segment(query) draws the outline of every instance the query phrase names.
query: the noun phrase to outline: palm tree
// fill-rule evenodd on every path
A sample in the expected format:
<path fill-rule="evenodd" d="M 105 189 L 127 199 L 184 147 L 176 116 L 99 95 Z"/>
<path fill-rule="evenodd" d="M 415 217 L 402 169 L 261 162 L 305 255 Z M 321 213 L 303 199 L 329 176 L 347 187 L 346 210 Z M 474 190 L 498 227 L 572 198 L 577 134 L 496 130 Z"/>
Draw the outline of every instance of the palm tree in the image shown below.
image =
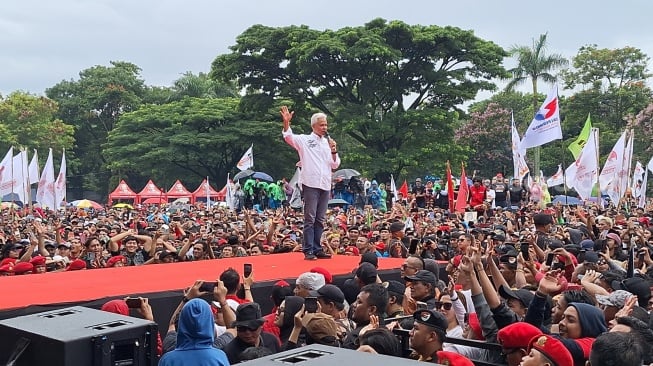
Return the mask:
<path fill-rule="evenodd" d="M 512 75 L 509 82 L 506 86 L 506 90 L 511 91 L 514 87 L 522 84 L 530 78 L 532 84 L 533 100 L 533 116 L 538 110 L 538 79 L 548 83 L 554 83 L 558 77 L 550 73 L 557 69 L 565 67 L 569 64 L 568 60 L 559 54 L 545 55 L 547 34 L 542 34 L 537 41 L 534 38 L 532 47 L 524 46 L 513 46 L 509 51 L 509 55 L 517 57 L 518 62 L 517 66 L 509 71 Z M 540 147 L 535 147 L 535 160 L 534 164 L 535 176 L 539 176 L 540 164 Z"/>

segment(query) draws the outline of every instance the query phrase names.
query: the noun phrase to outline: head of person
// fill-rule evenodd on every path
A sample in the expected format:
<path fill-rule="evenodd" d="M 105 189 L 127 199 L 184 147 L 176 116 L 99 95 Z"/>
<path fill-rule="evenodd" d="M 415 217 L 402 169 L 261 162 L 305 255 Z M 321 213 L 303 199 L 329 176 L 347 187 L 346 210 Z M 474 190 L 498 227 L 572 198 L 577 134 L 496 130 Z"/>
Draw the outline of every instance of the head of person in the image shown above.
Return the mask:
<path fill-rule="evenodd" d="M 368 262 L 363 262 L 359 264 L 359 265 L 355 273 L 355 278 L 360 288 L 369 284 L 375 283 L 377 279 L 378 273 L 376 267 L 372 264 Z"/>
<path fill-rule="evenodd" d="M 317 291 L 311 292 L 311 296 L 317 297 L 319 303 L 321 307 L 321 312 L 334 316 L 344 310 L 345 306 L 345 298 L 344 294 L 340 288 L 335 285 L 330 284 L 326 284 L 318 289 Z"/>
<path fill-rule="evenodd" d="M 653 350 L 650 346 L 653 342 L 653 331 L 648 324 L 641 320 L 630 316 L 616 318 L 614 322 L 613 320 L 614 325 L 611 327 L 610 332 L 614 332 L 633 333 L 636 337 L 637 342 L 641 344 L 644 351 L 644 364 L 649 364 L 653 363 Z"/>
<path fill-rule="evenodd" d="M 429 356 L 442 349 L 442 345 L 445 340 L 446 332 L 448 325 L 446 318 L 439 312 L 431 310 L 418 310 L 413 315 L 413 327 L 409 333 L 409 337 L 410 347 L 422 356 Z"/>
<path fill-rule="evenodd" d="M 542 331 L 538 328 L 528 323 L 522 322 L 516 322 L 518 323 L 513 323 L 499 330 L 497 334 L 497 340 L 502 348 L 502 354 L 506 357 L 506 361 L 509 366 L 515 366 L 519 365 L 523 357 L 529 354 L 528 349 L 530 344 L 530 340 L 537 336 L 542 335 Z"/>
<path fill-rule="evenodd" d="M 415 181 L 415 185 L 418 187 L 422 186 L 422 182 L 421 178 L 416 178 Z"/>
<path fill-rule="evenodd" d="M 327 115 L 323 113 L 314 113 L 311 118 L 311 126 L 312 130 L 316 135 L 320 136 L 324 136 L 324 134 L 328 132 L 328 126 Z"/>
<path fill-rule="evenodd" d="M 228 269 L 222 272 L 219 280 L 223 282 L 228 294 L 234 294 L 238 291 L 240 284 L 240 274 L 236 270 L 232 268 L 228 268 Z"/>
<path fill-rule="evenodd" d="M 252 346 L 247 348 L 239 354 L 238 360 L 241 362 L 249 361 L 257 359 L 268 356 L 273 354 L 273 351 L 266 347 L 256 347 Z"/>
<path fill-rule="evenodd" d="M 259 304 L 254 302 L 240 304 L 236 310 L 236 321 L 232 324 L 236 329 L 236 337 L 242 342 L 249 345 L 255 345 L 261 333 L 263 323 L 264 325 L 265 320 L 262 316 Z"/>
<path fill-rule="evenodd" d="M 420 270 L 424 270 L 424 261 L 420 256 L 411 255 L 404 260 L 404 262 L 400 268 L 400 273 L 402 278 L 408 276 L 412 276 Z"/>
<path fill-rule="evenodd" d="M 277 309 L 277 313 L 274 320 L 274 324 L 279 327 L 282 331 L 287 330 L 292 330 L 294 323 L 294 317 L 297 312 L 301 309 L 304 304 L 304 298 L 297 296 L 287 296 Z"/>
<path fill-rule="evenodd" d="M 121 299 L 115 299 L 109 301 L 102 305 L 101 310 L 104 311 L 122 315 L 129 316 L 129 308 L 125 300 Z"/>
<path fill-rule="evenodd" d="M 566 290 L 560 294 L 560 295 L 552 308 L 552 322 L 555 324 L 559 323 L 562 319 L 564 311 L 565 311 L 570 303 L 583 303 L 591 305 L 595 305 L 595 302 L 591 294 L 590 294 L 584 290 Z"/>
<path fill-rule="evenodd" d="M 127 253 L 131 254 L 135 253 L 138 249 L 138 240 L 135 236 L 129 235 L 123 239 L 123 244 L 124 248 Z"/>
<path fill-rule="evenodd" d="M 582 303 L 570 303 L 563 315 L 562 320 L 558 323 L 560 336 L 564 338 L 574 339 L 583 338 L 594 338 L 607 330 L 603 312 L 595 306 Z"/>
<path fill-rule="evenodd" d="M 384 313 L 387 306 L 388 298 L 388 293 L 386 288 L 381 284 L 374 283 L 364 286 L 360 291 L 355 301 L 351 306 L 351 319 L 358 325 L 365 325 L 369 323 L 371 315 L 382 316 Z"/>
<path fill-rule="evenodd" d="M 97 254 L 101 254 L 101 253 L 103 249 L 102 245 L 96 236 L 92 236 L 88 238 L 87 238 L 84 244 L 87 252 L 89 252 Z"/>
<path fill-rule="evenodd" d="M 306 272 L 300 275 L 297 279 L 295 284 L 294 293 L 295 296 L 306 297 L 310 296 L 310 291 L 316 291 L 320 288 L 325 285 L 326 282 L 323 274 L 318 273 Z"/>
<path fill-rule="evenodd" d="M 391 314 L 395 311 L 392 309 L 398 308 L 403 309 L 403 302 L 405 294 L 405 285 L 398 281 L 391 280 L 383 283 L 383 285 L 387 288 L 388 294 L 388 304 L 386 310 L 386 314 Z"/>
<path fill-rule="evenodd" d="M 361 347 L 367 346 L 372 348 L 377 354 L 399 357 L 402 357 L 402 352 L 401 345 L 397 337 L 391 331 L 386 328 L 380 327 L 382 328 L 373 329 L 364 333 L 364 334 L 359 337 L 359 343 Z"/>
<path fill-rule="evenodd" d="M 434 310 L 436 310 L 443 314 L 447 320 L 447 321 L 450 326 L 458 324 L 453 306 L 453 301 L 448 293 L 442 292 L 439 297 L 438 301 L 436 301 Z"/>
<path fill-rule="evenodd" d="M 644 358 L 644 351 L 633 333 L 615 332 L 609 332 L 598 336 L 593 343 L 590 353 L 589 361 L 591 366 L 606 366 L 610 365 L 631 366 L 638 366 L 643 364 Z M 647 347 L 651 347 L 650 343 Z"/>
<path fill-rule="evenodd" d="M 285 298 L 288 296 L 294 295 L 292 289 L 288 283 L 284 280 L 280 280 L 275 283 L 272 288 L 272 292 L 270 297 L 275 307 L 279 307 Z"/>
<path fill-rule="evenodd" d="M 234 257 L 234 254 L 233 247 L 228 245 L 222 248 L 220 257 L 223 258 L 229 258 Z"/>
<path fill-rule="evenodd" d="M 631 277 L 633 278 L 628 278 L 618 283 L 613 280 L 612 287 L 615 290 L 624 290 L 636 295 L 638 299 L 638 303 L 640 307 L 647 308 L 649 299 L 651 299 L 651 287 L 647 280 L 641 277 Z"/>
<path fill-rule="evenodd" d="M 433 297 L 435 293 L 435 288 L 437 281 L 434 274 L 429 271 L 425 270 L 419 270 L 416 274 L 412 276 L 407 276 L 403 278 L 410 283 L 409 286 L 412 298 L 418 301 L 422 301 L 429 298 Z"/>
<path fill-rule="evenodd" d="M 398 238 L 402 239 L 405 234 L 404 230 L 405 226 L 402 222 L 398 221 L 394 221 L 396 222 L 391 223 L 389 227 L 389 230 L 392 237 Z"/>
<path fill-rule="evenodd" d="M 572 356 L 563 343 L 559 340 L 549 335 L 539 335 L 530 340 L 530 344 L 526 355 L 522 359 L 521 366 L 540 366 L 544 365 L 555 366 L 574 366 L 574 361 Z"/>
<path fill-rule="evenodd" d="M 527 309 L 533 299 L 534 295 L 529 290 L 525 289 L 521 289 L 513 290 L 509 288 L 502 284 L 499 289 L 499 293 L 506 301 L 507 306 L 517 315 L 521 318 L 525 317 Z"/>
<path fill-rule="evenodd" d="M 209 305 L 204 299 L 195 298 L 187 302 L 183 307 L 179 316 L 177 338 L 176 349 L 181 350 L 203 348 L 212 348 L 215 336 L 214 317 Z"/>
<path fill-rule="evenodd" d="M 633 294 L 623 290 L 617 290 L 612 292 L 608 295 L 603 295 L 597 294 L 596 299 L 599 305 L 599 308 L 603 311 L 606 323 L 607 324 L 614 319 L 615 315 L 620 309 L 624 307 L 625 303 Z"/>

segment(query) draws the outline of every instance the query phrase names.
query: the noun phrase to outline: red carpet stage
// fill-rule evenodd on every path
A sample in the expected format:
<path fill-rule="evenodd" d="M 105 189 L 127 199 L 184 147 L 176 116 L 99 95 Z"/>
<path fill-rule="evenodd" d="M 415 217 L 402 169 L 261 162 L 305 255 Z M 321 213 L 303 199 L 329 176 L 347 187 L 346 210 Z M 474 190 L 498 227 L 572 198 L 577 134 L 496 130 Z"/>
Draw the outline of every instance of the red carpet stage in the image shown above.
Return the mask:
<path fill-rule="evenodd" d="M 232 267 L 242 273 L 243 263 L 252 263 L 257 287 L 264 282 L 270 282 L 280 279 L 293 279 L 316 266 L 324 267 L 331 272 L 333 276 L 351 276 L 351 272 L 359 263 L 361 257 L 349 256 L 337 256 L 331 259 L 312 261 L 305 261 L 301 253 L 283 254 L 210 260 L 205 261 L 141 266 L 53 273 L 38 275 L 0 277 L 0 288 L 3 294 L 0 299 L 0 311 L 14 310 L 34 306 L 44 306 L 54 304 L 77 304 L 106 298 L 133 295 L 140 295 L 174 290 L 178 295 L 180 290 L 189 286 L 197 279 L 214 281 L 225 268 Z M 379 273 L 387 272 L 400 267 L 404 260 L 400 258 L 383 258 L 379 260 Z"/>

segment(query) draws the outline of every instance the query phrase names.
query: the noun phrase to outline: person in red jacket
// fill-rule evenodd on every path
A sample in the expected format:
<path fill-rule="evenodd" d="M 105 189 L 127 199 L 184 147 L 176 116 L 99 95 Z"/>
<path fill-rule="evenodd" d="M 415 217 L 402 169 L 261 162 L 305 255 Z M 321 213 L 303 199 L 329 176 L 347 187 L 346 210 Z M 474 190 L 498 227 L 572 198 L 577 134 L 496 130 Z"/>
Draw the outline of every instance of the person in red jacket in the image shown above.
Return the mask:
<path fill-rule="evenodd" d="M 482 182 L 481 178 L 475 177 L 473 180 L 473 184 L 470 188 L 470 199 L 469 203 L 471 208 L 481 214 L 486 210 L 485 203 L 487 196 L 487 191 L 485 186 L 481 184 Z"/>

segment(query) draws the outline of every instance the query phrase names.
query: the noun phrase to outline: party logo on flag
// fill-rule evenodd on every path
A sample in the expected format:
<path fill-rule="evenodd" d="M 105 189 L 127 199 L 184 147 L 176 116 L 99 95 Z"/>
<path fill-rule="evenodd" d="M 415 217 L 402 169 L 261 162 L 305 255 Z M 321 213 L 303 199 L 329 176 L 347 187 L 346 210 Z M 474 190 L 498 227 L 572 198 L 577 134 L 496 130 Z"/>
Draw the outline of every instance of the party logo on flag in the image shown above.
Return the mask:
<path fill-rule="evenodd" d="M 538 111 L 536 115 L 535 114 L 535 119 L 540 121 L 545 120 L 550 118 L 556 113 L 558 104 L 558 98 L 556 97 Z"/>

